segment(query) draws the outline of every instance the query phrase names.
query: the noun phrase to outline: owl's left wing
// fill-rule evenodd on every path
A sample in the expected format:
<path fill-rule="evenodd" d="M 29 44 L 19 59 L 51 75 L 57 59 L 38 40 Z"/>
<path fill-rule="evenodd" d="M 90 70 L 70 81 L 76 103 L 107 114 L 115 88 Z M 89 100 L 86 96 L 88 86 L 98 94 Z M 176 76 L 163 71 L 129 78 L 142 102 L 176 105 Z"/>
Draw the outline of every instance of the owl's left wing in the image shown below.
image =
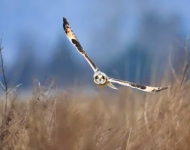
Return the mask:
<path fill-rule="evenodd" d="M 112 78 L 109 78 L 108 81 L 110 82 L 119 84 L 133 88 L 143 91 L 148 92 L 157 92 L 170 88 L 168 86 L 166 87 L 154 87 L 142 85 L 140 85 L 126 81 L 121 80 Z"/>

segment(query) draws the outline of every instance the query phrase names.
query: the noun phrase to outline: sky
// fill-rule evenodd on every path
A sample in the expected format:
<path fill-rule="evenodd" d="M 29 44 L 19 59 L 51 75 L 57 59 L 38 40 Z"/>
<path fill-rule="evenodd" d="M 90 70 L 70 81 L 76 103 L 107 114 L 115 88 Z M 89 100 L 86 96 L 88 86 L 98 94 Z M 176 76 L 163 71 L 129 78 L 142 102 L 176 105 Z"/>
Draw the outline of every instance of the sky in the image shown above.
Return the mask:
<path fill-rule="evenodd" d="M 102 1 L 98 0 L 94 1 L 84 0 L 70 1 L 72 0 L 56 0 L 58 1 L 43 0 L 39 1 L 35 0 L 1 0 L 0 5 L 0 34 L 3 38 L 4 55 L 6 63 L 9 65 L 13 64 L 18 51 L 21 37 L 24 38 L 33 39 L 36 44 L 35 46 L 36 56 L 45 61 L 47 61 L 52 55 L 52 49 L 59 37 L 63 38 L 63 42 L 67 41 L 62 28 L 62 17 L 66 17 L 76 34 L 78 38 L 89 55 L 92 56 L 95 61 L 100 61 L 104 62 L 104 59 L 100 59 L 102 55 L 106 55 L 109 51 L 109 59 L 112 60 L 116 56 L 118 52 L 123 51 L 122 47 L 132 43 L 138 36 L 137 32 L 141 21 L 141 18 L 144 12 L 152 10 L 156 12 L 164 18 L 176 13 L 182 20 L 184 32 L 187 36 L 190 34 L 190 1 L 188 0 L 175 1 L 171 0 L 162 0 L 158 1 L 154 0 L 126 0 L 110 1 L 106 0 Z M 77 58 L 76 61 L 81 61 L 77 55 L 76 51 L 72 51 L 73 55 Z M 114 29 L 112 30 L 107 30 L 108 28 Z M 110 41 L 116 41 L 114 42 L 108 42 Z"/>

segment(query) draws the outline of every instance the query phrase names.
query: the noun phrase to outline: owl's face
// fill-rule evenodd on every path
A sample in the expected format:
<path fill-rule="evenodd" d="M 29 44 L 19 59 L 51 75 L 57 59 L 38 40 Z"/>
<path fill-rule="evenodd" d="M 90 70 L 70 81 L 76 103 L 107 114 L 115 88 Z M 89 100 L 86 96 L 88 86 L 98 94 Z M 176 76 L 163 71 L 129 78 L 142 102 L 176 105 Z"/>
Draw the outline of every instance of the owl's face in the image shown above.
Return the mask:
<path fill-rule="evenodd" d="M 95 72 L 94 76 L 93 76 L 95 84 L 100 85 L 105 85 L 106 84 L 108 79 L 106 74 L 103 73 L 99 71 L 97 72 Z"/>

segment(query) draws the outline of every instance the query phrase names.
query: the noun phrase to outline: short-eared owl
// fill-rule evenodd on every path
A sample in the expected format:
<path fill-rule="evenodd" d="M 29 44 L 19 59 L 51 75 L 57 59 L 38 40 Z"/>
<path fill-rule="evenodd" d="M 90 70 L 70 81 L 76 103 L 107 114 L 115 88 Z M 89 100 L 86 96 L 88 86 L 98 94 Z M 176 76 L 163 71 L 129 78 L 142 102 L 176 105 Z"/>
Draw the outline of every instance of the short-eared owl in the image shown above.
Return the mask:
<path fill-rule="evenodd" d="M 101 72 L 91 59 L 89 57 L 84 50 L 76 37 L 69 24 L 66 18 L 63 17 L 63 28 L 65 33 L 67 37 L 70 41 L 76 48 L 80 54 L 84 57 L 91 67 L 94 72 L 94 74 L 93 76 L 95 84 L 102 86 L 106 86 L 106 85 L 114 89 L 118 89 L 111 83 L 115 83 L 120 84 L 126 86 L 130 86 L 128 87 L 134 88 L 147 92 L 158 92 L 162 90 L 169 88 L 167 87 L 154 87 L 142 85 L 140 85 L 133 83 L 121 80 L 108 77 L 105 73 Z"/>

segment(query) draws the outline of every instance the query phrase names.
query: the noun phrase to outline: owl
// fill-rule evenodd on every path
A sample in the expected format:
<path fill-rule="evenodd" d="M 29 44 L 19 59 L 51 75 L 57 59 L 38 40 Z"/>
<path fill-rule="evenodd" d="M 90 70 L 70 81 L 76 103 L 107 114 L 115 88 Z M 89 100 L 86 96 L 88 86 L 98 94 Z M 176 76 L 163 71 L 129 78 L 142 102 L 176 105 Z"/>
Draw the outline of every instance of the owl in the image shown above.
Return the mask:
<path fill-rule="evenodd" d="M 133 88 L 146 92 L 158 92 L 164 90 L 168 88 L 168 86 L 162 87 L 155 87 L 143 85 L 141 85 L 134 83 L 118 79 L 115 79 L 108 76 L 103 72 L 99 70 L 97 66 L 95 64 L 90 58 L 84 50 L 79 41 L 72 30 L 66 18 L 63 17 L 63 28 L 66 35 L 70 42 L 73 44 L 76 49 L 84 58 L 88 63 L 94 72 L 93 79 L 95 84 L 99 86 L 108 86 L 113 89 L 118 89 L 112 84 L 114 83 Z"/>

